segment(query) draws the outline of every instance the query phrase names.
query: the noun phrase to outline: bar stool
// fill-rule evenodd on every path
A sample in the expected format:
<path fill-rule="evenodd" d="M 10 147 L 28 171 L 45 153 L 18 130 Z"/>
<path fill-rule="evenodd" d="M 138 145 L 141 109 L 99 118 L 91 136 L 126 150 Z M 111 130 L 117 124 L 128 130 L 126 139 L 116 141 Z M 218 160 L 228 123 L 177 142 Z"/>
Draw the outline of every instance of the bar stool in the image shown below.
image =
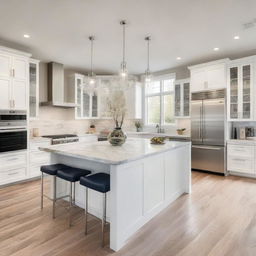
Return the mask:
<path fill-rule="evenodd" d="M 96 174 L 85 177 L 81 177 L 80 180 L 80 184 L 86 187 L 86 193 L 85 212 L 85 235 L 87 235 L 87 224 L 88 206 L 88 188 L 103 193 L 103 208 L 102 227 L 102 247 L 104 247 L 104 235 L 106 220 L 106 193 L 110 191 L 110 175 L 105 173 L 96 173 Z"/>
<path fill-rule="evenodd" d="M 64 168 L 69 168 L 69 167 L 63 164 L 53 164 L 51 165 L 45 165 L 41 166 L 40 171 L 41 169 L 41 211 L 43 208 L 43 198 L 45 197 L 52 201 L 53 202 L 52 213 L 52 217 L 55 218 L 55 212 L 56 194 L 56 178 L 57 170 L 66 169 Z M 49 198 L 48 196 L 44 195 L 44 173 L 49 175 L 53 176 L 53 199 Z"/>
<path fill-rule="evenodd" d="M 69 204 L 69 227 L 71 227 L 71 211 L 72 207 L 75 203 L 75 182 L 79 181 L 80 179 L 80 177 L 85 176 L 91 174 L 91 171 L 90 171 L 83 169 L 73 167 L 69 167 L 67 168 L 58 170 L 56 175 L 57 177 L 67 181 L 70 182 Z"/>

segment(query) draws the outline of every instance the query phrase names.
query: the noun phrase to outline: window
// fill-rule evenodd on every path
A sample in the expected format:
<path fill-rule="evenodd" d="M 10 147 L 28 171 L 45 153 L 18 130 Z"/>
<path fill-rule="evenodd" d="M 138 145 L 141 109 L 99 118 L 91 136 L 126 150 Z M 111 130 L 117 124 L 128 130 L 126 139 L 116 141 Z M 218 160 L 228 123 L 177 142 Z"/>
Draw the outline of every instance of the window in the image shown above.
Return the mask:
<path fill-rule="evenodd" d="M 145 105 L 144 103 L 145 109 L 145 125 L 154 125 L 158 124 L 165 125 L 171 125 L 175 123 L 174 114 L 174 83 L 175 77 L 170 75 L 163 77 L 155 78 L 152 82 L 145 84 Z"/>

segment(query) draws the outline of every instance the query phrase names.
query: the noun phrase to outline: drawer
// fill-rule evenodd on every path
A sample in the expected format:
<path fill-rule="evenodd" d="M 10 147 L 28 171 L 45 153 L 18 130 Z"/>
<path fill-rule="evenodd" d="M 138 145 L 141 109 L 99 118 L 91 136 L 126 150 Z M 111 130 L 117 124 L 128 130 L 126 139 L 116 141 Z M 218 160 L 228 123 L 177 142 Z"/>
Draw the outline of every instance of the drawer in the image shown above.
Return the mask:
<path fill-rule="evenodd" d="M 0 180 L 1 184 L 5 184 L 5 183 L 18 181 L 26 178 L 26 168 L 24 167 L 22 168 L 18 167 L 16 168 L 12 168 L 14 169 L 7 170 L 0 172 Z"/>
<path fill-rule="evenodd" d="M 26 165 L 27 159 L 27 153 L 25 152 L 21 152 L 23 153 L 10 153 L 2 155 L 0 155 L 0 163 L 1 169 L 8 166 L 13 165 Z"/>
<path fill-rule="evenodd" d="M 39 151 L 35 152 L 31 152 L 30 155 L 30 164 L 37 165 L 46 164 L 50 163 L 50 153 Z"/>
<path fill-rule="evenodd" d="M 247 158 L 236 156 L 228 156 L 227 167 L 228 171 L 232 171 L 245 173 L 254 174 L 254 159 Z"/>
<path fill-rule="evenodd" d="M 240 156 L 250 158 L 254 158 L 254 146 L 244 145 L 232 145 L 228 144 L 227 151 L 228 156 Z"/>
<path fill-rule="evenodd" d="M 50 141 L 44 141 L 42 142 L 30 142 L 30 151 L 38 151 L 39 149 L 39 147 L 47 147 L 51 145 Z"/>

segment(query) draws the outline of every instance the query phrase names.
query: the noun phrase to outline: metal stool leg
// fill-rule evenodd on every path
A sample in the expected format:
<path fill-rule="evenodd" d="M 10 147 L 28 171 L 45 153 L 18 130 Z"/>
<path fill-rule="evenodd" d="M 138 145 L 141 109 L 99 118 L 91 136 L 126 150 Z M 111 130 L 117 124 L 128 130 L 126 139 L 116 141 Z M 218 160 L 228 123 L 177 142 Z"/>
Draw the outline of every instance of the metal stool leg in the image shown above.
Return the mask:
<path fill-rule="evenodd" d="M 43 195 L 44 197 L 43 192 L 44 194 L 43 187 L 43 180 L 44 176 L 42 171 L 41 174 L 41 210 L 43 210 Z"/>
<path fill-rule="evenodd" d="M 102 226 L 102 247 L 104 247 L 104 243 L 105 245 L 104 240 L 105 229 L 106 215 L 106 193 L 104 193 L 103 196 L 103 211 Z"/>
<path fill-rule="evenodd" d="M 75 205 L 75 191 L 76 183 L 74 181 L 73 186 L 73 205 Z"/>
<path fill-rule="evenodd" d="M 70 182 L 70 188 L 69 203 L 69 227 L 71 227 L 71 220 L 72 214 L 71 216 L 72 202 L 72 182 Z"/>
<path fill-rule="evenodd" d="M 85 235 L 87 235 L 87 224 L 88 210 L 88 189 L 86 186 L 85 204 Z"/>
<path fill-rule="evenodd" d="M 54 220 L 55 217 L 55 212 L 56 198 L 56 177 L 54 174 L 53 179 L 53 203 L 52 216 Z"/>

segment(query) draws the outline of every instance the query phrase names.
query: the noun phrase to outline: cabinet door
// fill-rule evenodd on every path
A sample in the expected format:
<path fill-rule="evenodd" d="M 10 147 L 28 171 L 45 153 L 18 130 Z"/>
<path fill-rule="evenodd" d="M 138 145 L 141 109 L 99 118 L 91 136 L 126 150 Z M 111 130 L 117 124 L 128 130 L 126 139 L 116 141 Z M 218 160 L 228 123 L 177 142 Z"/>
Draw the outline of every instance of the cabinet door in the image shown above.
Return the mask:
<path fill-rule="evenodd" d="M 183 84 L 183 116 L 188 116 L 186 117 L 190 116 L 190 83 L 187 82 Z"/>
<path fill-rule="evenodd" d="M 91 110 L 92 108 L 91 115 L 93 117 L 98 117 L 98 97 L 97 93 L 93 93 L 92 96 L 91 100 L 92 104 Z"/>
<path fill-rule="evenodd" d="M 238 74 L 239 70 L 238 66 L 234 66 L 229 68 L 228 86 L 228 90 L 229 100 L 228 98 L 229 118 L 231 120 L 235 120 L 239 118 L 239 95 L 239 79 Z"/>
<path fill-rule="evenodd" d="M 38 89 L 38 64 L 36 63 L 30 63 L 29 66 L 29 108 L 30 118 L 34 118 L 38 116 L 39 101 L 38 96 L 39 98 Z"/>
<path fill-rule="evenodd" d="M 241 109 L 242 107 L 241 114 L 242 115 L 241 118 L 244 119 L 251 120 L 252 118 L 252 88 L 251 84 L 252 78 L 252 68 L 250 64 L 246 65 L 242 65 L 241 68 L 241 93 L 242 91 L 241 100 Z"/>
<path fill-rule="evenodd" d="M 19 80 L 13 79 L 12 86 L 12 93 L 13 105 L 13 109 L 20 110 L 25 110 L 27 109 L 26 102 L 26 80 L 22 81 L 23 80 Z"/>
<path fill-rule="evenodd" d="M 0 77 L 0 109 L 10 109 L 11 107 L 11 100 L 10 102 L 11 96 L 11 79 L 5 78 Z"/>
<path fill-rule="evenodd" d="M 75 80 L 75 86 L 76 90 L 75 95 L 76 104 L 78 104 L 78 107 L 77 105 L 75 112 L 76 110 L 76 116 L 77 118 L 81 118 L 82 116 L 82 78 L 78 77 L 76 77 Z"/>
<path fill-rule="evenodd" d="M 205 69 L 199 69 L 197 70 L 193 70 L 191 73 L 191 91 L 194 92 L 199 91 L 206 90 L 208 89 L 207 84 L 207 79 Z"/>
<path fill-rule="evenodd" d="M 207 79 L 207 89 L 219 89 L 226 88 L 226 73 L 225 69 L 226 69 L 224 64 L 219 64 L 221 65 L 215 65 L 211 66 L 206 69 Z"/>
<path fill-rule="evenodd" d="M 82 95 L 82 117 L 90 117 L 91 107 L 91 98 L 89 93 L 83 90 Z"/>
<path fill-rule="evenodd" d="M 175 116 L 179 117 L 180 115 L 181 117 L 181 84 L 179 83 L 180 84 L 175 84 Z"/>
<path fill-rule="evenodd" d="M 0 77 L 9 78 L 10 78 L 11 74 L 11 57 L 5 54 L 0 53 Z"/>
<path fill-rule="evenodd" d="M 28 60 L 24 58 L 14 57 L 13 56 L 13 61 L 12 65 L 13 71 L 13 76 L 15 79 L 22 80 L 26 80 L 27 76 L 27 74 Z"/>

